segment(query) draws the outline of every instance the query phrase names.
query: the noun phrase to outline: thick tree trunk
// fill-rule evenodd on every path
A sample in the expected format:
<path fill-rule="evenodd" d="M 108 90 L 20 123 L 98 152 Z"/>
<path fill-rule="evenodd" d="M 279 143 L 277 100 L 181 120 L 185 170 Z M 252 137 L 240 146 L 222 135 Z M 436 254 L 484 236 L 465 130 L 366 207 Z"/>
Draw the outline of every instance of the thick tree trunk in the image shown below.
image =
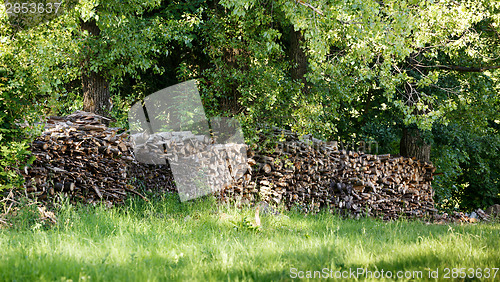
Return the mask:
<path fill-rule="evenodd" d="M 307 59 L 306 55 L 304 51 L 301 47 L 304 41 L 303 35 L 301 31 L 297 31 L 292 27 L 291 35 L 290 40 L 290 58 L 291 56 L 293 66 L 291 70 L 291 75 L 292 79 L 296 80 L 300 80 L 304 85 L 303 91 L 305 92 L 307 88 L 307 83 L 305 77 L 304 77 L 307 71 Z"/>
<path fill-rule="evenodd" d="M 419 130 L 415 128 L 404 128 L 402 137 L 400 143 L 400 154 L 404 157 L 414 157 L 418 160 L 428 162 L 430 162 L 431 145 L 426 143 L 424 139 L 423 139 Z"/>
<path fill-rule="evenodd" d="M 89 112 L 95 113 L 104 116 L 109 116 L 110 104 L 109 82 L 99 73 L 93 72 L 87 73 L 82 74 L 83 99 L 83 110 Z"/>
<path fill-rule="evenodd" d="M 109 87 L 109 83 L 101 72 L 95 72 L 88 69 L 89 62 L 92 58 L 89 55 L 82 61 L 82 77 L 83 103 L 83 110 L 105 116 L 109 116 L 109 112 L 111 107 Z M 100 30 L 95 21 L 93 19 L 86 22 L 82 21 L 80 22 L 82 30 L 87 30 L 92 37 L 100 37 Z M 87 54 L 93 53 L 88 49 L 87 49 Z M 91 46 L 86 46 L 85 48 L 92 48 Z"/>
<path fill-rule="evenodd" d="M 238 88 L 241 85 L 236 81 L 227 80 L 226 86 L 226 94 L 218 98 L 221 112 L 228 112 L 235 115 L 242 111 L 243 109 L 239 101 L 241 94 Z M 245 72 L 249 71 L 249 67 L 246 63 L 246 59 L 247 55 L 245 50 L 237 48 L 225 48 L 223 51 L 223 59 L 226 63 L 227 69 L 236 69 L 241 70 Z"/>

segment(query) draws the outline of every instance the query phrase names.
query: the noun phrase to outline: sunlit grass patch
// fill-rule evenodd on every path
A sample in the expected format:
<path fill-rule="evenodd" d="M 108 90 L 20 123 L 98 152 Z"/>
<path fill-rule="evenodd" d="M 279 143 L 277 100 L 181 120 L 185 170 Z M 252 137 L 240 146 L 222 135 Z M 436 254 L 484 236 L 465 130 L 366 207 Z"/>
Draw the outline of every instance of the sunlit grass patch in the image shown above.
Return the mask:
<path fill-rule="evenodd" d="M 186 280 L 291 280 L 291 268 L 304 271 L 328 269 L 334 271 L 363 268 L 368 270 L 405 271 L 422 271 L 427 274 L 430 270 L 461 267 L 492 268 L 500 266 L 499 224 L 458 225 L 429 225 L 423 222 L 404 221 L 386 222 L 374 219 L 344 219 L 325 213 L 307 215 L 297 212 L 287 212 L 277 215 L 260 215 L 261 223 L 258 231 L 248 228 L 236 228 L 234 223 L 246 217 L 251 220 L 255 215 L 254 207 L 237 207 L 233 205 L 216 205 L 214 199 L 206 198 L 183 204 L 170 195 L 161 200 L 149 203 L 135 198 L 122 207 L 108 208 L 104 206 L 79 206 L 63 205 L 57 214 L 57 224 L 42 228 L 32 228 L 37 222 L 27 223 L 20 228 L 1 229 L 0 234 L 0 280 L 44 280 L 49 281 L 65 279 L 80 280 L 86 279 L 103 281 Z"/>

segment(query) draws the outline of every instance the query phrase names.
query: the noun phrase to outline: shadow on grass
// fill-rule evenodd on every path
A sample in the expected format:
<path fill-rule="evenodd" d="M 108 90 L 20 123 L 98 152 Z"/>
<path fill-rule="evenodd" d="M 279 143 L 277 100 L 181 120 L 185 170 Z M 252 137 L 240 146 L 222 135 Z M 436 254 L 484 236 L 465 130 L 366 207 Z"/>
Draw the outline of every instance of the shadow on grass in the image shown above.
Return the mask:
<path fill-rule="evenodd" d="M 0 281 L 80 281 L 84 280 L 99 281 L 222 281 L 243 280 L 266 281 L 278 281 L 290 276 L 285 276 L 289 270 L 284 267 L 281 269 L 265 270 L 246 265 L 238 265 L 224 269 L 215 269 L 211 267 L 204 268 L 203 265 L 192 265 L 189 258 L 185 257 L 175 261 L 157 254 L 139 257 L 130 256 L 125 263 L 115 263 L 109 260 L 107 256 L 91 258 L 77 258 L 54 254 L 47 254 L 33 255 L 18 253 L 14 255 L 1 255 L 0 272 Z"/>
<path fill-rule="evenodd" d="M 140 260 L 130 257 L 129 263 L 121 264 L 116 264 L 107 261 L 107 257 L 95 258 L 91 263 L 84 258 L 79 259 L 55 254 L 55 255 L 41 254 L 43 255 L 30 255 L 24 256 L 18 255 L 1 257 L 2 261 L 0 264 L 0 280 L 5 281 L 66 281 L 70 279 L 74 281 L 88 280 L 95 281 L 140 281 L 164 279 L 179 279 L 176 270 L 180 267 L 179 264 L 157 256 L 144 257 Z"/>

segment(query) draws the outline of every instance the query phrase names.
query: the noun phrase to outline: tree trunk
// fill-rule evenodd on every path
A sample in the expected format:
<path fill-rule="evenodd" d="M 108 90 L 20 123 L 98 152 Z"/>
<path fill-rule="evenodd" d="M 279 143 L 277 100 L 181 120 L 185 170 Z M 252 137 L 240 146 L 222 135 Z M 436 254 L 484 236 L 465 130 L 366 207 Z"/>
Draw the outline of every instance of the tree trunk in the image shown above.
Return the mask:
<path fill-rule="evenodd" d="M 82 62 L 82 79 L 83 101 L 83 110 L 105 116 L 109 116 L 109 112 L 111 108 L 109 88 L 109 83 L 102 73 L 103 72 L 96 72 L 89 70 L 89 62 L 93 59 L 90 54 L 92 54 L 91 50 L 92 46 L 85 46 L 87 55 Z M 82 30 L 89 32 L 90 36 L 95 37 L 100 37 L 100 30 L 94 19 L 85 22 L 83 21 L 80 22 Z"/>
<path fill-rule="evenodd" d="M 304 41 L 304 38 L 301 30 L 297 31 L 292 27 L 291 35 L 290 40 L 290 58 L 291 56 L 293 66 L 291 70 L 291 76 L 293 80 L 300 80 L 304 85 L 303 92 L 307 92 L 307 82 L 304 76 L 307 71 L 307 58 L 305 53 L 301 46 Z"/>
<path fill-rule="evenodd" d="M 87 73 L 82 73 L 83 101 L 83 110 L 89 112 L 95 113 L 104 116 L 109 116 L 110 104 L 109 82 L 99 73 L 93 72 Z"/>
<path fill-rule="evenodd" d="M 430 162 L 431 145 L 426 143 L 424 139 L 422 138 L 421 133 L 419 129 L 413 128 L 404 128 L 402 137 L 400 143 L 400 154 L 404 157 L 414 157 L 418 160 L 428 162 Z"/>

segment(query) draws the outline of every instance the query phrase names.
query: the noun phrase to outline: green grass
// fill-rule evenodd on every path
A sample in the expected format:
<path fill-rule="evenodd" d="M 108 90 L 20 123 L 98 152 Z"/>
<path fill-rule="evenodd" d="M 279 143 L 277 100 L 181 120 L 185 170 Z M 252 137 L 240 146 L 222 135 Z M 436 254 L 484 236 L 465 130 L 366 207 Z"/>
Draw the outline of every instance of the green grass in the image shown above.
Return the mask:
<path fill-rule="evenodd" d="M 321 271 L 325 269 L 336 271 L 347 271 L 361 268 L 373 271 L 391 271 L 395 276 L 398 271 L 422 271 L 423 277 L 427 279 L 429 271 L 439 269 L 439 278 L 444 279 L 445 268 L 500 268 L 500 224 L 459 225 L 430 225 L 420 222 L 405 221 L 385 222 L 375 219 L 345 220 L 327 213 L 305 215 L 297 212 L 287 212 L 285 216 L 261 216 L 262 224 L 260 231 L 244 227 L 241 223 L 244 217 L 253 218 L 254 211 L 250 208 L 238 208 L 231 206 L 219 206 L 210 198 L 180 204 L 172 195 L 151 203 L 133 198 L 125 207 L 113 208 L 63 205 L 57 215 L 58 223 L 52 226 L 46 226 L 28 217 L 33 210 L 21 211 L 15 228 L 0 229 L 0 280 L 34 281 L 67 281 L 163 281 L 167 280 L 198 281 L 226 280 L 231 281 L 251 280 L 258 281 L 290 280 L 299 271 Z M 500 273 L 496 273 L 496 280 L 500 279 Z"/>

